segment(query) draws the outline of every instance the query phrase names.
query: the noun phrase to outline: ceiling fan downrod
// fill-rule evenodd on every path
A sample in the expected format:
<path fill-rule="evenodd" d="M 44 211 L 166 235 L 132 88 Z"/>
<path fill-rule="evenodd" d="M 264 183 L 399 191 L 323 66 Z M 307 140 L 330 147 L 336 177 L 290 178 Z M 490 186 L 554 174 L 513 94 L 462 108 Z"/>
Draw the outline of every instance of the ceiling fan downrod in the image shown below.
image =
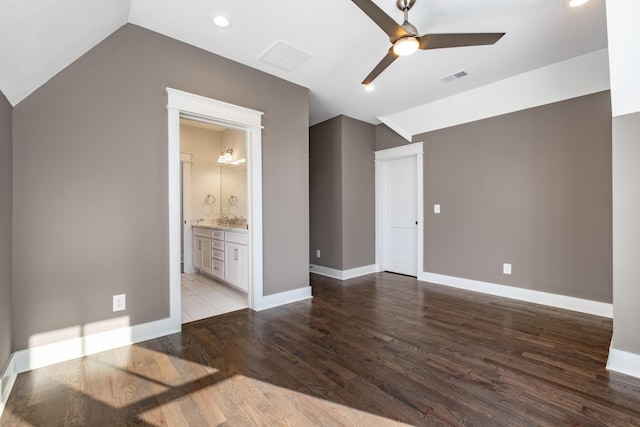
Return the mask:
<path fill-rule="evenodd" d="M 413 6 L 416 0 L 397 0 L 396 3 L 398 9 L 402 11 L 404 15 L 404 21 L 402 26 L 407 32 L 411 36 L 417 36 L 417 30 L 408 20 L 408 12 Z"/>

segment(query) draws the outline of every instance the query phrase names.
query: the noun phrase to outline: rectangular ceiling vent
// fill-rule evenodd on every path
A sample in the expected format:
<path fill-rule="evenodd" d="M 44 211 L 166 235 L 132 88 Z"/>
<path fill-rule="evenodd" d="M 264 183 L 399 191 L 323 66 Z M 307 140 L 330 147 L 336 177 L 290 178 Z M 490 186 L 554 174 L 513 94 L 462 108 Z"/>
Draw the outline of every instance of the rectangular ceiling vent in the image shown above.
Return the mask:
<path fill-rule="evenodd" d="M 296 69 L 312 57 L 312 54 L 305 52 L 300 49 L 295 47 L 290 44 L 280 40 L 275 42 L 261 54 L 258 58 L 261 61 L 279 68 L 286 71 L 292 71 Z"/>
<path fill-rule="evenodd" d="M 440 79 L 442 82 L 447 83 L 460 78 L 467 76 L 468 74 L 466 71 L 462 70 L 442 77 Z"/>

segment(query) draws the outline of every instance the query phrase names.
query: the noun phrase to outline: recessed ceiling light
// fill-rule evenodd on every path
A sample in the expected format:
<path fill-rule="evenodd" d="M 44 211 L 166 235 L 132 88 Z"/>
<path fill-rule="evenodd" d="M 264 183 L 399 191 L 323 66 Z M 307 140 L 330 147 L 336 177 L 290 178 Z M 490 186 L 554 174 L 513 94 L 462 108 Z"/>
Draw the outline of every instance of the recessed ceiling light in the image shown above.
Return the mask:
<path fill-rule="evenodd" d="M 375 86 L 372 84 L 368 84 L 364 86 L 364 90 L 368 92 L 371 92 L 375 90 Z"/>
<path fill-rule="evenodd" d="M 216 27 L 223 28 L 227 28 L 231 26 L 231 22 L 230 19 L 223 15 L 214 15 L 212 18 L 212 22 Z"/>
<path fill-rule="evenodd" d="M 590 0 L 569 0 L 567 4 L 567 6 L 571 8 L 575 8 L 583 5 L 587 3 Z"/>

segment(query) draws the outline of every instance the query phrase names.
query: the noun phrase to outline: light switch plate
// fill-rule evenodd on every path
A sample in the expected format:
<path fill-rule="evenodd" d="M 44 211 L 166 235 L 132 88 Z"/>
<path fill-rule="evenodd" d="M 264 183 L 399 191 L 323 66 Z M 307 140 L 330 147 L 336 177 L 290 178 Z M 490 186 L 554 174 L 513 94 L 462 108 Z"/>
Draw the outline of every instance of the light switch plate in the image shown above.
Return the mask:
<path fill-rule="evenodd" d="M 435 214 L 439 214 L 440 212 L 440 204 L 434 204 L 434 212 Z"/>
<path fill-rule="evenodd" d="M 203 206 L 203 213 L 204 215 L 208 215 L 211 214 L 211 208 L 209 206 L 205 206 L 204 208 Z"/>

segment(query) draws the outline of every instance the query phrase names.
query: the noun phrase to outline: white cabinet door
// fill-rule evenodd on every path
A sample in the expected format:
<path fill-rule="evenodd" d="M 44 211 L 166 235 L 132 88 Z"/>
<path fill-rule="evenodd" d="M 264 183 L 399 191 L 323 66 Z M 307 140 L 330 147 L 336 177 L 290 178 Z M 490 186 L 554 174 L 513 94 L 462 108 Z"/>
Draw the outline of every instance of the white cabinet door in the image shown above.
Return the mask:
<path fill-rule="evenodd" d="M 197 236 L 194 236 L 194 256 L 193 263 L 194 267 L 202 272 L 211 273 L 211 239 Z"/>
<path fill-rule="evenodd" d="M 203 238 L 202 249 L 202 271 L 211 274 L 212 272 L 212 256 L 211 239 Z"/>
<path fill-rule="evenodd" d="M 203 242 L 201 237 L 194 236 L 193 243 L 193 267 L 199 270 L 203 269 L 202 268 L 202 246 Z"/>
<path fill-rule="evenodd" d="M 248 246 L 234 243 L 226 242 L 225 247 L 225 281 L 246 292 L 248 291 Z"/>

